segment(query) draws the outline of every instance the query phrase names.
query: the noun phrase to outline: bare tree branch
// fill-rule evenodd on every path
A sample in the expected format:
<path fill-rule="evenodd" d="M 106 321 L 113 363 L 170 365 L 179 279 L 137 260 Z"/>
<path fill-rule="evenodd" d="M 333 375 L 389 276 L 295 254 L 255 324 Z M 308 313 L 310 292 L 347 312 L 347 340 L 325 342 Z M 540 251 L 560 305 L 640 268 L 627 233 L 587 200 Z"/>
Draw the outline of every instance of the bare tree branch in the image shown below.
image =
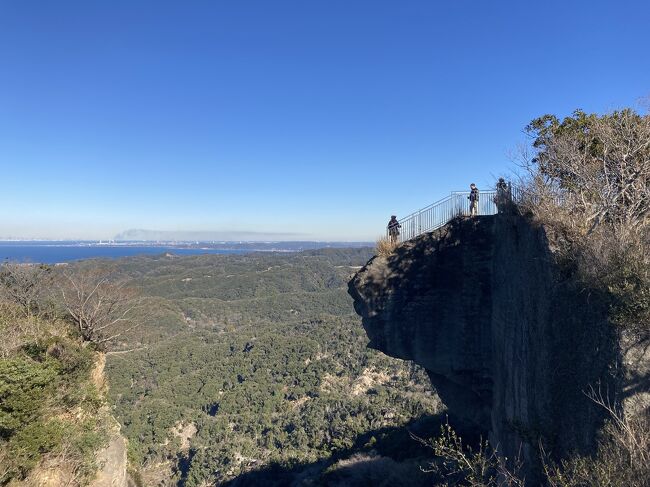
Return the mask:
<path fill-rule="evenodd" d="M 40 314 L 44 309 L 44 302 L 52 283 L 51 268 L 44 265 L 26 264 L 6 262 L 0 265 L 0 297 L 19 306 L 25 316 L 29 317 Z"/>
<path fill-rule="evenodd" d="M 143 311 L 143 298 L 138 296 L 136 292 L 128 287 L 126 281 L 114 277 L 109 270 L 93 268 L 89 269 L 66 270 L 59 285 L 60 293 L 65 311 L 84 340 L 98 345 L 104 346 L 139 326 L 145 318 Z"/>

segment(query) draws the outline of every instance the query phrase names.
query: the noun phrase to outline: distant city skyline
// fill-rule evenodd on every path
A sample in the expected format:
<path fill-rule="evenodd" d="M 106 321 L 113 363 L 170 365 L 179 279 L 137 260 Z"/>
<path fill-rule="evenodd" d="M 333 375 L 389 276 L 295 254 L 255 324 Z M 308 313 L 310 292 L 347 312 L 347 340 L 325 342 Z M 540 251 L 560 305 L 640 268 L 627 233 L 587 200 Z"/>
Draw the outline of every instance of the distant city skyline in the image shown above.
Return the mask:
<path fill-rule="evenodd" d="M 238 232 L 222 231 L 163 231 L 148 229 L 129 229 L 114 236 L 112 240 L 123 241 L 200 241 L 206 242 L 211 241 L 298 241 L 303 240 L 308 236 L 298 233 L 266 232 L 242 231 Z"/>
<path fill-rule="evenodd" d="M 650 94 L 650 66 L 648 62 L 650 4 L 642 1 L 548 1 L 542 5 L 516 1 L 486 2 L 290 1 L 206 2 L 127 1 L 95 2 L 64 0 L 57 2 L 0 2 L 0 238 L 109 239 L 128 229 L 149 229 L 161 232 L 216 232 L 300 235 L 300 240 L 369 241 L 382 234 L 390 214 L 403 216 L 473 182 L 484 189 L 515 167 L 507 155 L 527 139 L 521 130 L 533 118 L 549 112 L 563 117 L 578 108 L 600 113 L 634 104 Z"/>

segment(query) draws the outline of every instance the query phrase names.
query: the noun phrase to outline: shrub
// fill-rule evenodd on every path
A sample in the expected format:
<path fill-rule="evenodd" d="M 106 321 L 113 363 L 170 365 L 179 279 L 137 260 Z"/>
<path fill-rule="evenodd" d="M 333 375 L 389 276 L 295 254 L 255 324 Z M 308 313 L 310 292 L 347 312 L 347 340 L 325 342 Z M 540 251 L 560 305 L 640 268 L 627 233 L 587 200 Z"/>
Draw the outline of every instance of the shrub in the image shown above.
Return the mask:
<path fill-rule="evenodd" d="M 51 361 L 40 363 L 24 357 L 17 357 L 10 360 L 0 361 L 0 438 L 7 438 L 11 436 L 22 427 L 32 422 L 40 412 L 46 395 L 45 390 L 56 376 L 56 369 Z"/>
<path fill-rule="evenodd" d="M 592 390 L 592 399 L 609 412 L 609 421 L 603 429 L 597 452 L 592 456 L 575 455 L 558 462 L 550 461 L 541 444 L 540 457 L 544 466 L 544 484 L 552 487 L 586 487 L 597 486 L 620 487 L 645 487 L 650 476 L 650 409 L 646 409 L 639 414 L 634 415 L 621 413 L 618 408 L 608 403 L 599 395 L 595 395 Z M 517 461 L 508 467 L 488 443 L 481 441 L 475 449 L 464 443 L 461 437 L 447 423 L 441 427 L 441 436 L 429 440 L 413 437 L 431 449 L 435 456 L 428 470 L 438 475 L 438 486 L 507 487 L 523 487 L 526 481 L 521 475 L 521 463 Z"/>
<path fill-rule="evenodd" d="M 10 455 L 10 463 L 19 479 L 26 477 L 30 470 L 37 465 L 43 454 L 54 451 L 60 444 L 64 435 L 68 434 L 66 424 L 59 420 L 53 419 L 46 421 L 39 418 L 26 425 L 18 431 L 11 439 L 8 444 L 8 448 Z"/>
<path fill-rule="evenodd" d="M 500 458 L 496 450 L 491 447 L 488 442 L 481 439 L 475 447 L 464 443 L 462 439 L 447 422 L 441 426 L 441 433 L 438 437 L 426 440 L 413 435 L 415 439 L 432 450 L 435 456 L 434 460 L 430 463 L 428 471 L 436 474 L 438 481 L 435 485 L 440 486 L 503 487 L 524 487 L 526 481 L 518 475 L 521 465 L 518 460 L 513 461 L 514 466 L 509 469 L 505 464 L 504 460 Z"/>

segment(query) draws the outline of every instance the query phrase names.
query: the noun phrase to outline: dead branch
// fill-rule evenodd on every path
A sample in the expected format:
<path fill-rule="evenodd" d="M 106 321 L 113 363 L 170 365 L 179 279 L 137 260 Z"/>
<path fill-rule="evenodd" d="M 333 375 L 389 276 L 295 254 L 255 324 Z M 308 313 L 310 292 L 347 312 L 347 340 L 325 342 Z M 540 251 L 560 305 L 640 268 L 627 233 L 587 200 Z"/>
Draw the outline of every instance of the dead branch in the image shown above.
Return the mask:
<path fill-rule="evenodd" d="M 66 313 L 84 340 L 98 345 L 102 347 L 139 326 L 146 318 L 143 307 L 143 298 L 132 289 L 128 287 L 125 280 L 116 278 L 108 269 L 88 269 L 66 270 L 63 274 L 59 287 L 62 303 Z"/>

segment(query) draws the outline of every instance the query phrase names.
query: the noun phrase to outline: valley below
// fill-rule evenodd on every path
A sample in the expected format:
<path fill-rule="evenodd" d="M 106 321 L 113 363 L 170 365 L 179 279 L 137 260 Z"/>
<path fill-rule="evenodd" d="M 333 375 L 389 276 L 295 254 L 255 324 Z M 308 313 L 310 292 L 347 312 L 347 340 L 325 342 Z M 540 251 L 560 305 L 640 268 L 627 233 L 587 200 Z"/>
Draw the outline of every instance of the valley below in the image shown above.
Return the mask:
<path fill-rule="evenodd" d="M 129 472 L 132 484 L 144 486 L 271 485 L 309 485 L 325 482 L 331 485 L 351 485 L 375 476 L 380 485 L 416 485 L 426 483 L 427 476 L 419 467 L 426 464 L 428 451 L 409 435 L 413 431 L 426 435 L 441 421 L 443 408 L 423 369 L 411 363 L 389 357 L 366 347 L 368 340 L 346 292 L 349 277 L 372 256 L 369 248 L 311 250 L 293 254 L 263 253 L 225 255 L 133 257 L 111 261 L 85 261 L 75 265 L 86 267 L 110 265 L 115 275 L 125 279 L 144 296 L 143 321 L 107 353 L 108 403 L 128 443 Z"/>

